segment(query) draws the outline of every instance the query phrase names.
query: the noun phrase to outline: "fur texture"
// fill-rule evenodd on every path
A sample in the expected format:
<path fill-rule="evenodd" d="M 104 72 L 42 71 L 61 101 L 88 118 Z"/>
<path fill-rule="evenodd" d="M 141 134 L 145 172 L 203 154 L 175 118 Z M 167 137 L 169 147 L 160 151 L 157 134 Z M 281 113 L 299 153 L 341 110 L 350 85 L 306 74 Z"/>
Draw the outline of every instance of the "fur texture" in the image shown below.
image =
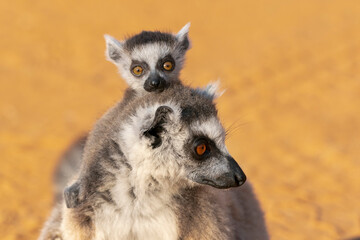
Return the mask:
<path fill-rule="evenodd" d="M 107 48 L 106 53 L 107 59 L 119 67 L 119 70 L 129 85 L 129 87 L 126 91 L 120 108 L 122 108 L 137 97 L 155 92 L 160 92 L 174 84 L 179 84 L 178 76 L 183 64 L 185 52 L 189 49 L 188 33 L 190 25 L 189 23 L 182 28 L 178 34 L 173 34 L 158 32 L 152 32 L 144 31 L 122 42 L 119 41 L 109 35 L 105 35 Z M 70 177 L 74 176 L 79 168 L 80 163 L 86 138 L 86 135 L 70 148 L 62 159 L 61 164 L 55 175 L 56 199 L 60 201 L 63 194 L 64 184 L 68 182 Z M 79 191 L 76 187 L 70 187 L 65 190 L 65 200 L 68 207 L 76 207 L 80 202 L 77 196 Z M 133 73 L 134 66 L 143 67 L 143 74 L 136 77 Z M 168 71 L 164 69 L 163 62 L 171 62 L 174 68 Z"/>
<path fill-rule="evenodd" d="M 61 226 L 60 233 L 63 239 L 214 239 L 268 239 L 262 213 L 248 183 L 238 189 L 224 190 L 217 189 L 207 186 L 224 187 L 238 186 L 243 183 L 245 175 L 242 176 L 238 165 L 233 165 L 233 161 L 224 144 L 225 132 L 217 117 L 217 112 L 212 100 L 205 95 L 178 84 L 158 94 L 140 97 L 123 107 L 120 103 L 108 111 L 98 122 L 89 136 L 85 148 L 80 175 L 76 181 L 80 186 L 79 195 L 83 203 L 77 208 L 67 208 L 64 204 L 56 210 Z M 199 138 L 207 141 L 211 151 L 204 157 L 195 156 L 193 145 Z"/>

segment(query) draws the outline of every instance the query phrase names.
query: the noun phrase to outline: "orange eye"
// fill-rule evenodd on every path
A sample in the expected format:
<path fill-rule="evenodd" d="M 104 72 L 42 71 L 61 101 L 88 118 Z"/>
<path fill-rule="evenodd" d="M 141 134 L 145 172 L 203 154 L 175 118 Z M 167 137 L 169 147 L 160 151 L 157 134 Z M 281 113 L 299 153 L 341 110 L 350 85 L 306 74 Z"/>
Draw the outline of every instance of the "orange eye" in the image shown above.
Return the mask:
<path fill-rule="evenodd" d="M 207 148 L 206 144 L 204 143 L 202 143 L 196 146 L 196 151 L 197 155 L 201 156 L 206 152 Z"/>
<path fill-rule="evenodd" d="M 143 68 L 140 66 L 136 66 L 132 69 L 132 73 L 136 76 L 140 76 L 143 72 Z"/>
<path fill-rule="evenodd" d="M 163 68 L 167 71 L 171 71 L 173 68 L 173 63 L 169 61 L 168 61 L 163 64 Z"/>

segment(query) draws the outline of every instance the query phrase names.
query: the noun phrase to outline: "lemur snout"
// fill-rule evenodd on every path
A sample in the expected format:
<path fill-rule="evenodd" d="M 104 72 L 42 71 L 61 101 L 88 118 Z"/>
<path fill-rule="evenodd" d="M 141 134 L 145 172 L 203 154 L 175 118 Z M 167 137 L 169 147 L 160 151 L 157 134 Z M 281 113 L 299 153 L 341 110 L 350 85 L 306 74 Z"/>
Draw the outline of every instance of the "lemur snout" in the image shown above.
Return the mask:
<path fill-rule="evenodd" d="M 246 179 L 246 176 L 235 160 L 230 156 L 227 156 L 226 158 L 228 165 L 228 170 L 225 172 L 215 177 L 211 178 L 207 177 L 201 180 L 201 183 L 210 185 L 211 186 L 218 188 L 223 189 L 234 187 L 238 187 L 245 183 Z"/>
<path fill-rule="evenodd" d="M 158 87 L 160 83 L 160 80 L 157 78 L 153 79 L 152 79 L 150 83 L 150 85 L 154 87 Z"/>
<path fill-rule="evenodd" d="M 151 74 L 148 79 L 145 81 L 144 85 L 144 89 L 149 92 L 151 92 L 155 91 L 160 92 L 164 90 L 166 86 L 166 82 L 163 78 L 156 74 Z"/>
<path fill-rule="evenodd" d="M 230 169 L 234 170 L 233 171 L 234 185 L 234 187 L 242 186 L 241 185 L 245 183 L 246 179 L 246 176 L 240 167 L 234 159 L 230 156 L 228 156 L 227 159 L 229 162 Z"/>

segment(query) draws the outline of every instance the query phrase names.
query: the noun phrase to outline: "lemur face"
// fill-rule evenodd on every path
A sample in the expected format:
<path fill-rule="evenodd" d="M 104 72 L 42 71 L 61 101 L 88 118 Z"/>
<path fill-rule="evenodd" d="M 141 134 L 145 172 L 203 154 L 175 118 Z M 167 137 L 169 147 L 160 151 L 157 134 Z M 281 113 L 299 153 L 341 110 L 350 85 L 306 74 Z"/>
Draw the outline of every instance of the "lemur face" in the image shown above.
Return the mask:
<path fill-rule="evenodd" d="M 111 36 L 105 35 L 107 47 L 106 53 L 107 59 L 115 64 L 118 68 L 120 73 L 129 85 L 133 89 L 141 93 L 146 92 L 161 92 L 170 85 L 174 81 L 178 81 L 179 72 L 182 68 L 185 54 L 189 47 L 188 31 L 190 24 L 187 24 L 175 35 L 167 33 L 157 32 L 142 32 L 122 42 L 117 40 Z"/>
<path fill-rule="evenodd" d="M 170 179 L 171 182 L 181 182 L 192 185 L 194 182 L 209 185 L 218 188 L 227 188 L 241 186 L 246 180 L 246 176 L 236 162 L 229 153 L 225 145 L 225 132 L 216 115 L 212 114 L 202 117 L 197 108 L 181 107 L 171 102 L 169 102 L 164 105 L 156 105 L 144 108 L 139 108 L 131 119 L 131 121 L 124 125 L 120 138 L 125 146 L 126 151 L 124 152 L 131 165 L 135 166 L 144 167 L 145 171 L 150 171 L 152 176 L 166 179 Z"/>

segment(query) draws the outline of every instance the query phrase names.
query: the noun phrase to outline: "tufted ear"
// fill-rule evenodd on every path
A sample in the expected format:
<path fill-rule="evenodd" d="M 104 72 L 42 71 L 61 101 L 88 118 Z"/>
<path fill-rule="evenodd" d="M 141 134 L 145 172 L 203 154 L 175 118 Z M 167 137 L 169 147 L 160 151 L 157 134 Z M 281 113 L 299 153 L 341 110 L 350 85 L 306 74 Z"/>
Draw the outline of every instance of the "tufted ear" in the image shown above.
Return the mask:
<path fill-rule="evenodd" d="M 158 147 L 162 144 L 162 140 L 161 135 L 165 130 L 166 132 L 165 125 L 171 121 L 170 118 L 170 114 L 174 113 L 173 109 L 167 106 L 161 106 L 159 107 L 158 107 L 155 113 L 155 115 L 151 124 L 144 132 L 144 136 L 150 139 L 151 145 L 154 149 Z"/>
<path fill-rule="evenodd" d="M 186 24 L 175 36 L 178 43 L 178 47 L 184 52 L 185 52 L 191 48 L 190 41 L 188 37 L 188 34 L 190 26 L 190 22 Z"/>
<path fill-rule="evenodd" d="M 202 88 L 196 88 L 195 91 L 200 94 L 204 96 L 205 97 L 209 98 L 211 100 L 218 99 L 216 98 L 220 97 L 225 91 L 226 90 L 220 91 L 219 92 L 220 80 L 217 80 L 217 81 L 209 83 L 208 85 Z"/>
<path fill-rule="evenodd" d="M 67 208 L 74 208 L 78 207 L 81 203 L 80 194 L 80 183 L 78 182 L 76 182 L 71 185 L 65 188 L 64 193 L 64 198 Z"/>
<path fill-rule="evenodd" d="M 113 37 L 109 35 L 105 34 L 104 36 L 106 43 L 106 50 L 105 54 L 108 60 L 114 63 L 115 64 L 117 64 L 121 57 L 123 53 L 123 42 L 121 42 L 117 40 Z"/>

